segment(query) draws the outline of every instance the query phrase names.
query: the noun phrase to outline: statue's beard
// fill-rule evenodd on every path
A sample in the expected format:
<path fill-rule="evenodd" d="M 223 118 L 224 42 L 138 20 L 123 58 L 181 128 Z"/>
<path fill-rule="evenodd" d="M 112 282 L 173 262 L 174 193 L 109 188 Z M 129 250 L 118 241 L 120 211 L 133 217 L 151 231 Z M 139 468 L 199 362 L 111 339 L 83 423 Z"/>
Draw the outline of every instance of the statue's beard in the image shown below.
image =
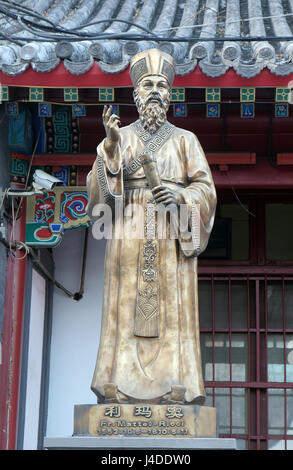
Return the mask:
<path fill-rule="evenodd" d="M 170 103 L 169 97 L 164 102 L 158 94 L 153 94 L 145 100 L 141 98 L 136 90 L 134 92 L 134 100 L 139 114 L 139 118 L 141 123 L 145 130 L 146 130 L 151 134 L 155 132 L 163 125 L 167 118 L 167 111 Z M 159 101 L 150 101 L 155 98 Z"/>

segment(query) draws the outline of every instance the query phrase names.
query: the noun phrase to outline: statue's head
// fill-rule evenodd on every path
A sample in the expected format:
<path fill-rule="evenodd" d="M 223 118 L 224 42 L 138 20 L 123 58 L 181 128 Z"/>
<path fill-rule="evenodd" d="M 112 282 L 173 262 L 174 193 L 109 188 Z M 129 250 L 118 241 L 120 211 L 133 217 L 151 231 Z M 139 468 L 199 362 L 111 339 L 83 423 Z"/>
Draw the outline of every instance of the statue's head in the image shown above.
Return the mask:
<path fill-rule="evenodd" d="M 172 56 L 157 49 L 150 49 L 140 53 L 133 57 L 130 66 L 130 73 L 134 88 L 134 98 L 139 114 L 141 122 L 145 129 L 152 133 L 156 131 L 166 120 L 166 116 L 170 101 L 171 89 L 175 73 L 175 66 Z"/>

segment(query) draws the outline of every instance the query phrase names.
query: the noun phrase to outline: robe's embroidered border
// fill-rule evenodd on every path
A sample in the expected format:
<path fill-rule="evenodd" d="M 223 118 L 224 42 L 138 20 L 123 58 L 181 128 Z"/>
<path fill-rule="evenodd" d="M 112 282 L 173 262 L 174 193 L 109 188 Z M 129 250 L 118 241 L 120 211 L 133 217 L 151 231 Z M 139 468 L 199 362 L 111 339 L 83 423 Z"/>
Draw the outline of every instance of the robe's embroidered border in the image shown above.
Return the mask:
<path fill-rule="evenodd" d="M 200 211 L 199 204 L 192 201 L 191 218 L 191 231 L 192 237 L 193 249 L 196 250 L 198 256 L 200 253 Z"/>
<path fill-rule="evenodd" d="M 141 123 L 140 120 L 138 120 L 132 124 L 134 128 L 135 131 L 141 139 L 142 140 L 145 142 L 146 142 L 151 139 L 152 135 L 145 129 L 144 128 Z"/>
<path fill-rule="evenodd" d="M 156 208 L 155 203 L 153 199 L 149 200 L 147 203 L 145 211 L 145 215 L 146 219 L 144 228 L 145 230 L 145 236 L 147 240 L 154 239 L 156 235 Z"/>
<path fill-rule="evenodd" d="M 144 291 L 139 291 L 138 296 L 137 310 L 140 312 L 146 322 L 153 318 L 158 316 L 158 295 L 153 289 L 151 285 L 148 285 Z M 150 337 L 148 336 L 154 337 L 158 336 L 157 331 L 153 331 L 153 329 L 148 327 L 147 323 L 144 325 L 143 332 L 136 324 L 135 334 L 138 336 Z"/>
<path fill-rule="evenodd" d="M 104 163 L 101 157 L 97 157 L 97 178 L 98 186 L 100 189 L 102 193 L 104 200 L 105 204 L 107 204 L 111 207 L 115 207 L 115 198 L 118 197 L 122 197 L 120 196 L 115 196 L 111 193 L 107 179 L 105 169 Z"/>
<path fill-rule="evenodd" d="M 154 268 L 154 264 L 157 254 L 157 250 L 156 245 L 152 242 L 155 238 L 156 232 L 156 215 L 155 204 L 154 200 L 149 199 L 145 208 L 145 237 L 147 238 L 147 242 L 144 245 L 144 249 L 143 254 L 145 261 L 142 273 L 144 281 L 146 282 L 157 281 L 157 273 Z"/>
<path fill-rule="evenodd" d="M 155 237 L 156 232 L 155 211 L 155 205 L 153 200 L 148 200 L 145 209 L 145 236 L 147 239 L 143 246 L 143 252 L 144 262 L 139 274 L 139 287 L 137 292 L 137 296 L 135 316 L 135 327 L 134 334 L 138 336 L 147 337 L 159 337 L 159 287 L 157 266 L 158 264 L 158 242 Z"/>
<path fill-rule="evenodd" d="M 132 126 L 137 134 L 146 144 L 143 151 L 139 154 L 137 158 L 133 159 L 128 166 L 124 168 L 123 172 L 125 176 L 132 174 L 138 170 L 142 165 L 140 158 L 143 154 L 153 153 L 159 150 L 173 132 L 176 127 L 166 121 L 155 134 L 151 135 L 142 127 L 140 121 L 136 121 Z"/>
<path fill-rule="evenodd" d="M 157 252 L 156 247 L 151 240 L 149 240 L 144 244 L 144 248 L 143 255 L 145 257 L 145 261 L 144 266 L 142 272 L 143 278 L 145 282 L 149 282 L 158 280 L 157 279 L 157 273 L 155 269 L 154 268 L 154 264 L 153 264 L 157 255 Z"/>

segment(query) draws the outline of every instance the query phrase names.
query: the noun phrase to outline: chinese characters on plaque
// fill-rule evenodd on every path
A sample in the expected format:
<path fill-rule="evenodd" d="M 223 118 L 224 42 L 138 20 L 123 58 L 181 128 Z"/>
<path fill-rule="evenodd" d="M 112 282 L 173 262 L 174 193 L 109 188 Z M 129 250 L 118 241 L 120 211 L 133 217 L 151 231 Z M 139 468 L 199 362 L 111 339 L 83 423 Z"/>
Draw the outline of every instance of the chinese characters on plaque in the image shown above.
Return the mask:
<path fill-rule="evenodd" d="M 106 403 L 108 404 L 90 405 L 75 405 L 75 426 L 74 435 L 87 434 L 92 436 L 109 437 L 121 436 L 140 437 L 150 437 L 154 436 L 161 437 L 216 437 L 216 408 L 204 407 L 198 405 L 162 404 L 158 405 L 141 403 L 139 404 L 126 404 Z"/>

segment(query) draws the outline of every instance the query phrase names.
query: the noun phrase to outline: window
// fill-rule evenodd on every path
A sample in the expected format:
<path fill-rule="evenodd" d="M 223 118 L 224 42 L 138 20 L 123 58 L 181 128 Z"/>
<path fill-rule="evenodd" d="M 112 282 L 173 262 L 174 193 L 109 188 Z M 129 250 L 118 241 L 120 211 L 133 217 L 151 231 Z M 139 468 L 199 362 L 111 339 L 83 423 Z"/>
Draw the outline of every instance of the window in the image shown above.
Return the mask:
<path fill-rule="evenodd" d="M 202 259 L 214 259 L 247 260 L 249 259 L 249 214 L 247 206 L 242 206 L 237 203 L 233 203 L 229 204 L 221 204 L 219 205 L 214 225 L 206 251 L 201 256 Z"/>
<path fill-rule="evenodd" d="M 233 437 L 238 439 L 240 449 L 293 449 L 293 278 L 285 275 L 280 277 L 244 275 L 199 276 L 199 303 L 201 334 L 202 363 L 207 396 L 206 405 L 217 407 L 219 437 Z"/>
<path fill-rule="evenodd" d="M 281 203 L 274 203 L 272 204 L 266 204 L 265 210 L 266 224 L 266 258 L 269 260 L 293 260 L 293 204 Z"/>

